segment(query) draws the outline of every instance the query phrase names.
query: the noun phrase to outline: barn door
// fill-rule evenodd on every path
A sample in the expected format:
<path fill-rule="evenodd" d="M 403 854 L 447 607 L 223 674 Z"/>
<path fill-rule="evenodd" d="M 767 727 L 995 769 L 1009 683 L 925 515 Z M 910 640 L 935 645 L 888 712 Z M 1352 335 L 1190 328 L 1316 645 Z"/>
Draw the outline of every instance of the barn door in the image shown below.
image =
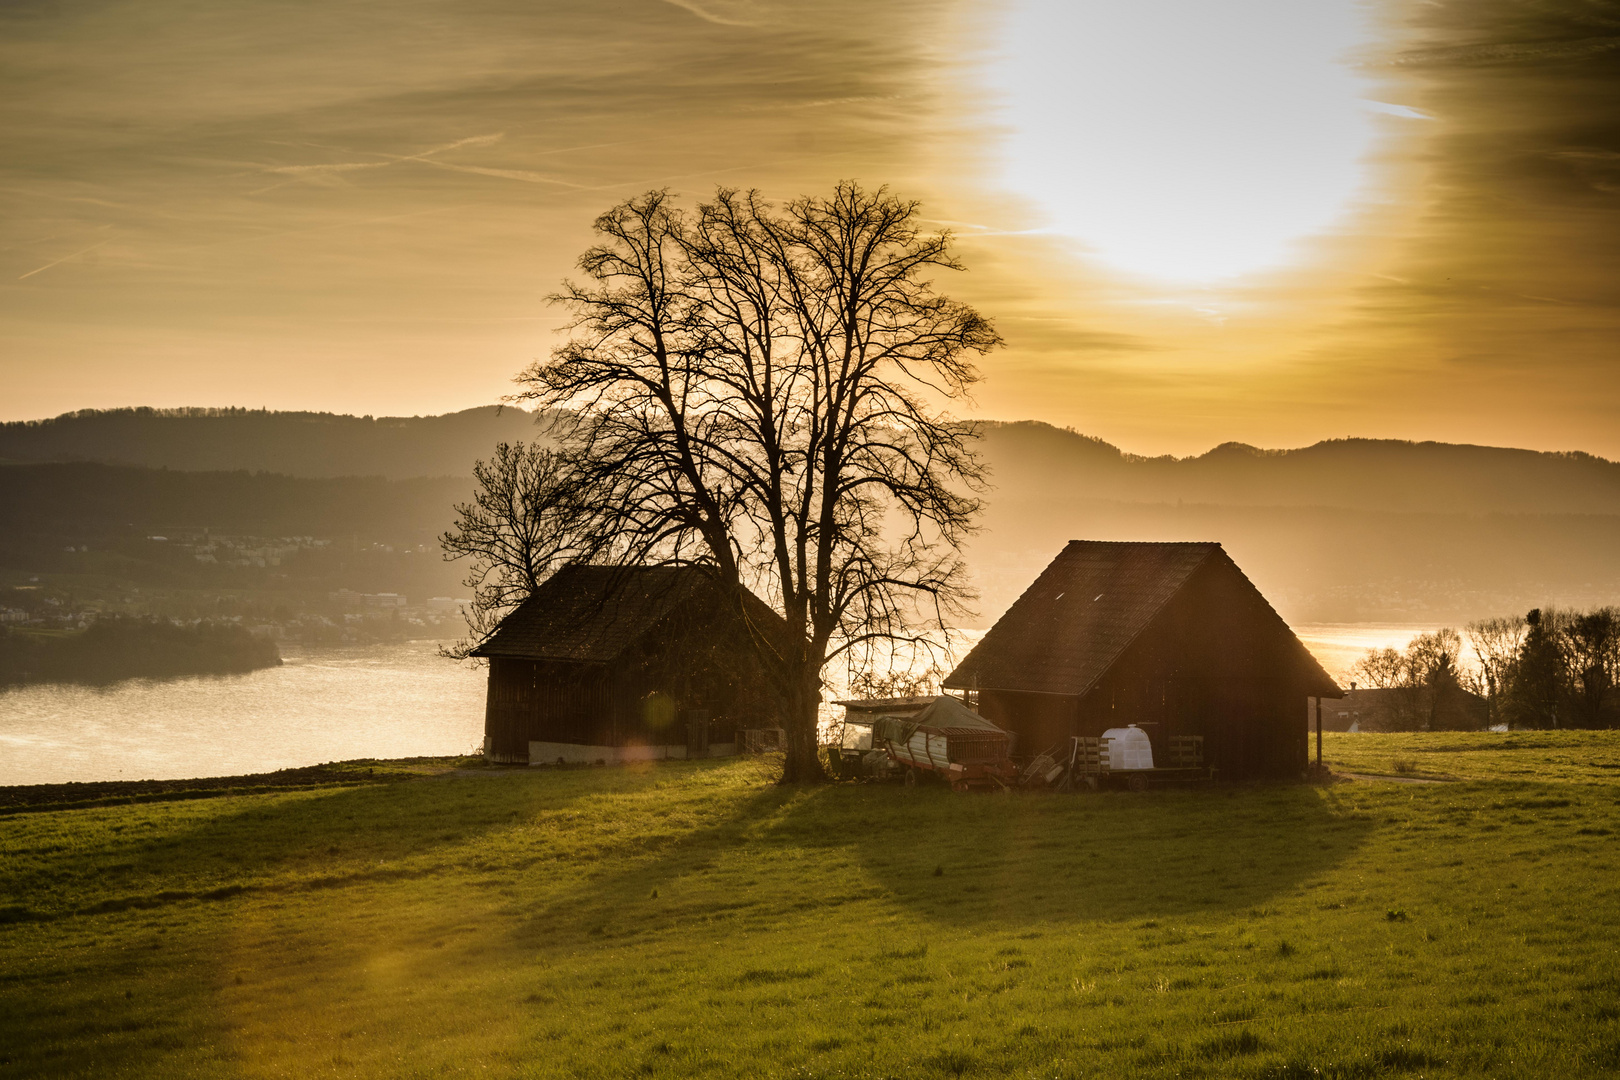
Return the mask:
<path fill-rule="evenodd" d="M 684 714 L 687 738 L 687 757 L 708 757 L 711 713 L 707 710 L 686 710 Z"/>

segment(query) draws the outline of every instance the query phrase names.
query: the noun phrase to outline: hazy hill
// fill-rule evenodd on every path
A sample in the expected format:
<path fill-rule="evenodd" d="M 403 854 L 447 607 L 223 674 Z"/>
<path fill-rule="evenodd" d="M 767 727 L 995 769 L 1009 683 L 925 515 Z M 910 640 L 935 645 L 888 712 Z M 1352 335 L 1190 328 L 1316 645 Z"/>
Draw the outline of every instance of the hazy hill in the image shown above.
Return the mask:
<path fill-rule="evenodd" d="M 1294 622 L 1454 622 L 1551 603 L 1580 606 L 1620 602 L 1620 465 L 1590 456 L 1432 443 L 1341 439 L 1290 451 L 1263 451 L 1233 443 L 1187 459 L 1133 457 L 1106 443 L 1038 423 L 995 425 L 985 432 L 984 451 L 996 486 L 988 500 L 984 530 L 967 552 L 981 592 L 981 617 L 990 620 L 1006 608 L 1068 538 L 1120 540 L 1219 540 L 1283 615 Z"/>
<path fill-rule="evenodd" d="M 1144 502 L 1184 502 L 1252 506 L 1312 506 L 1384 511 L 1435 513 L 1620 513 L 1620 464 L 1581 453 L 1556 453 L 1467 445 L 1359 439 L 1332 440 L 1293 450 L 1265 450 L 1228 442 L 1194 458 L 1137 458 L 1108 443 L 1037 422 L 988 425 L 983 446 L 1000 497 L 1073 497 Z"/>
<path fill-rule="evenodd" d="M 523 410 L 490 406 L 437 416 L 417 417 L 359 417 L 326 413 L 252 411 L 243 409 L 154 409 L 86 410 L 44 420 L 0 424 L 0 463 L 87 461 L 197 471 L 264 471 L 304 477 L 375 476 L 397 479 L 425 476 L 471 476 L 472 461 L 486 456 L 499 440 L 529 440 L 535 437 L 534 415 Z"/>
<path fill-rule="evenodd" d="M 471 482 L 460 478 L 430 477 L 393 481 L 378 477 L 302 478 L 264 473 L 230 472 L 190 472 L 85 463 L 0 465 L 0 532 L 79 536 L 138 531 L 210 531 L 266 537 L 309 535 L 321 537 L 355 536 L 368 541 L 432 543 L 450 520 L 450 505 L 469 496 Z"/>
<path fill-rule="evenodd" d="M 124 597 L 123 585 L 198 596 L 271 592 L 319 595 L 344 587 L 363 592 L 402 591 L 417 602 L 430 596 L 461 595 L 462 567 L 442 561 L 436 537 L 450 522 L 452 504 L 470 494 L 470 479 L 438 476 L 391 481 L 380 477 L 313 478 L 242 472 L 191 472 L 79 462 L 0 466 L 0 586 L 46 579 L 72 583 L 77 596 Z M 236 539 L 203 562 L 193 554 L 222 537 Z M 246 548 L 249 555 L 275 554 L 255 565 L 236 562 Z M 293 536 L 323 540 L 321 545 L 291 543 Z M 209 613 L 208 604 L 188 614 Z"/>
<path fill-rule="evenodd" d="M 1140 458 L 1102 441 L 1035 422 L 987 424 L 982 449 L 996 485 L 968 556 L 982 593 L 981 620 L 995 619 L 1069 538 L 1221 541 L 1284 615 L 1295 621 L 1456 621 L 1548 602 L 1581 605 L 1620 602 L 1620 465 L 1587 455 L 1447 444 L 1351 439 L 1276 452 L 1230 443 L 1193 458 Z M 470 466 L 502 439 L 532 439 L 536 433 L 531 414 L 487 407 L 438 417 L 364 418 L 326 414 L 203 410 L 82 412 L 47 421 L 0 425 L 0 458 L 14 462 L 117 462 L 125 466 L 40 465 L 0 467 L 0 532 L 69 534 L 123 528 L 207 527 L 230 533 L 340 535 L 427 542 L 450 521 L 450 504 L 465 495 Z"/>
<path fill-rule="evenodd" d="M 1357 439 L 1328 441 L 1293 450 L 1262 450 L 1231 442 L 1194 458 L 1139 458 L 1105 442 L 1038 422 L 987 423 L 982 447 L 1000 500 L 1076 498 L 1145 503 L 1191 503 L 1245 506 L 1317 506 L 1379 511 L 1435 513 L 1620 513 L 1620 465 L 1597 457 L 1467 445 Z M 47 420 L 0 424 L 0 462 L 89 461 L 194 471 L 259 471 L 306 477 L 377 476 L 398 479 L 426 476 L 469 476 L 473 460 L 486 456 L 498 441 L 536 438 L 533 413 L 491 406 L 429 417 L 358 417 L 332 414 L 203 409 L 82 411 Z"/>

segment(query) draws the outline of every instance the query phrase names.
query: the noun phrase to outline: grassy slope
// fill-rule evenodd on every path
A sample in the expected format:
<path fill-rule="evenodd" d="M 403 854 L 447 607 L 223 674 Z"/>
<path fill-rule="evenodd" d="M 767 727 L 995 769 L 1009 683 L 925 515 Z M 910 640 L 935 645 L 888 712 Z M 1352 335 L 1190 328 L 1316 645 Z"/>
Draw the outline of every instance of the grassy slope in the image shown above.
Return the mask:
<path fill-rule="evenodd" d="M 1506 760 L 1532 771 L 1506 780 L 1436 785 L 1365 784 L 1123 794 L 976 796 L 868 785 L 782 791 L 752 762 L 437 777 L 187 801 L 18 814 L 0 819 L 0 901 L 44 917 L 0 927 L 0 1076 L 993 1076 L 1598 1076 L 1620 1067 L 1620 908 L 1614 835 L 1620 824 L 1620 740 L 1612 734 L 1541 736 L 1572 761 L 1540 772 L 1544 748 L 1434 751 L 1443 772 L 1501 774 Z M 1389 759 L 1411 751 L 1396 736 L 1335 737 L 1328 757 Z"/>

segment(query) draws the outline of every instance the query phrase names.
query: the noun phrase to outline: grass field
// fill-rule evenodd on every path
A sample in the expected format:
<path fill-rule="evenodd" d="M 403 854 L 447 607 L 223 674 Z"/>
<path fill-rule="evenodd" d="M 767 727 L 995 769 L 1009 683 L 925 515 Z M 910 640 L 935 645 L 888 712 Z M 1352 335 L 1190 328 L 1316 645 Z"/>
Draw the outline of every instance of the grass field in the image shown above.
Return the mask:
<path fill-rule="evenodd" d="M 871 785 L 778 789 L 757 760 L 581 770 L 354 769 L 358 783 L 4 815 L 0 829 L 0 1076 L 391 1077 L 484 1076 L 1607 1077 L 1620 1068 L 1620 732 L 1330 737 L 1327 759 L 1352 771 L 1462 779 L 1433 785 L 1375 782 L 1133 793 L 978 795 Z"/>

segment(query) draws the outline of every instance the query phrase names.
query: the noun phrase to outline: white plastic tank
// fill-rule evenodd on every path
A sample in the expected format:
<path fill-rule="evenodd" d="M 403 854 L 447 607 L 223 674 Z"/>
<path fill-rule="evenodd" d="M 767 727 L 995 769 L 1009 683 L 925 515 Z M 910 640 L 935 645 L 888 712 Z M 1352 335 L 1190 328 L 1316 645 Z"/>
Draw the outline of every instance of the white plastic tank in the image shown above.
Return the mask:
<path fill-rule="evenodd" d="M 1143 770 L 1153 768 L 1151 743 L 1146 732 L 1134 725 L 1122 728 L 1112 728 L 1105 731 L 1102 736 L 1107 756 L 1107 767 L 1110 771 Z"/>

